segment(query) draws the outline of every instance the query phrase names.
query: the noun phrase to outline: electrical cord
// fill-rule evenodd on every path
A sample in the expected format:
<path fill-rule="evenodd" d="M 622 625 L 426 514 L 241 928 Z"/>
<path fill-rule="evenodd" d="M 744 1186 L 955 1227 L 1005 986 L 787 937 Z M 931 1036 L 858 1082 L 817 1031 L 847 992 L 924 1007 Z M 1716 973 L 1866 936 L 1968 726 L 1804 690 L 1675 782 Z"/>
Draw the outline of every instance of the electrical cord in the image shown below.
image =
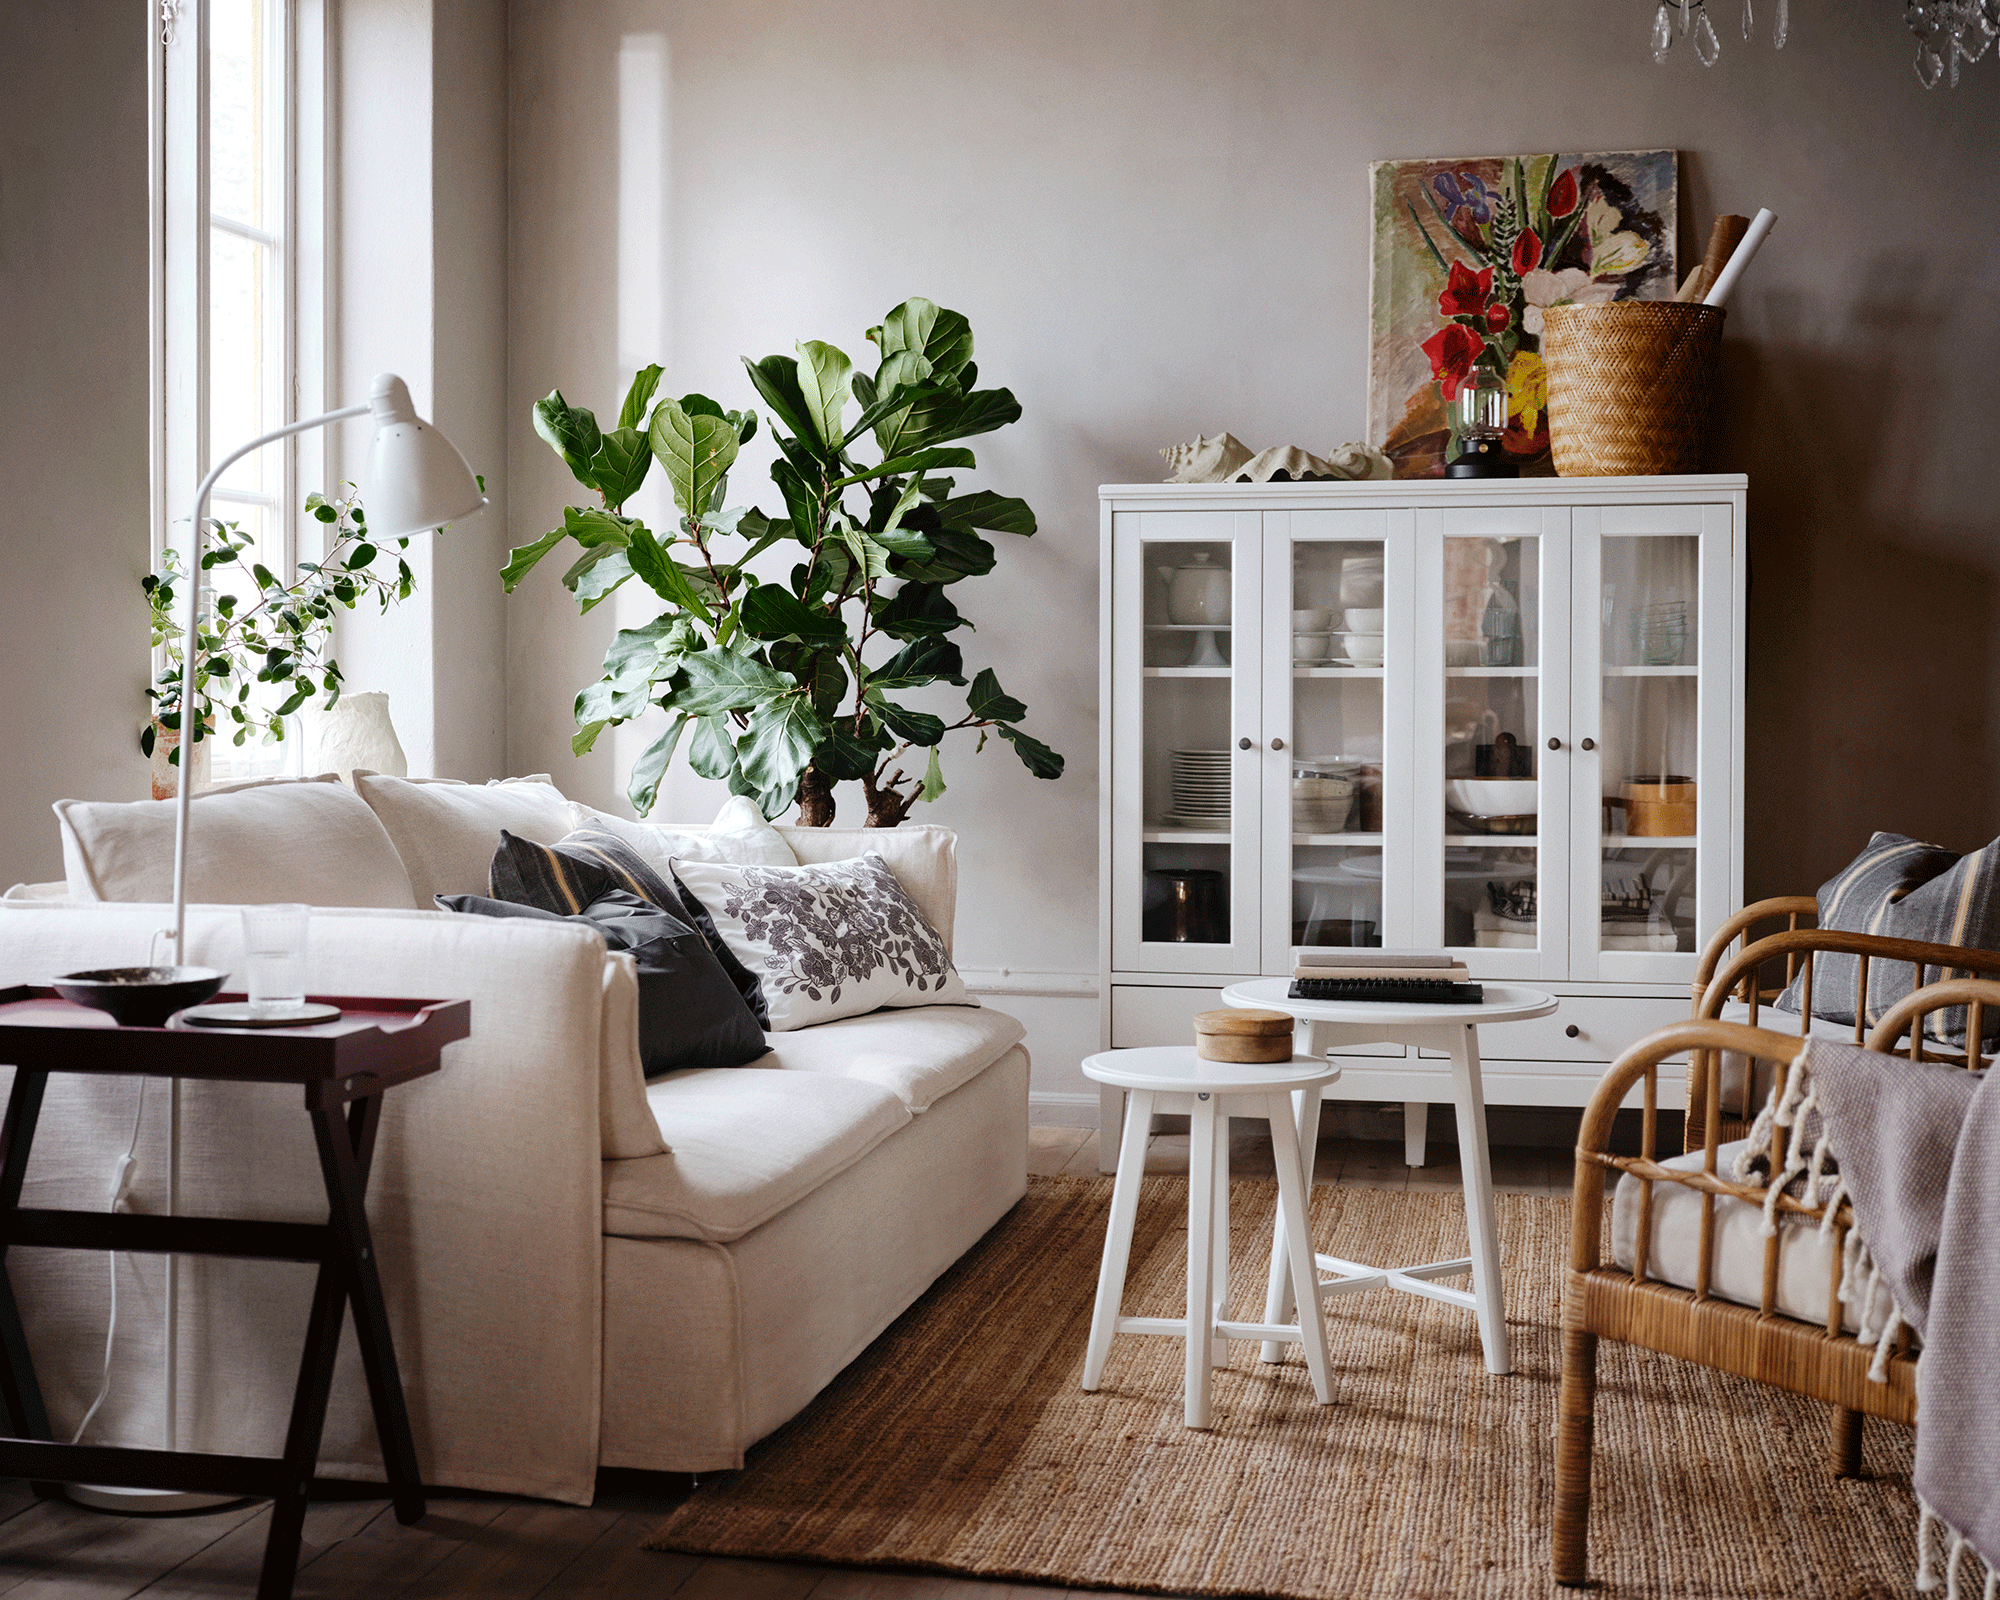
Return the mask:
<path fill-rule="evenodd" d="M 117 1315 L 118 1251 L 107 1252 L 110 1278 L 110 1299 L 100 1388 L 69 1442 L 76 1445 L 110 1393 Z M 126 1151 L 114 1167 L 112 1189 L 108 1209 L 114 1213 L 129 1209 L 129 1199 L 136 1162 L 135 1155 L 142 1120 L 146 1079 L 142 1076 L 137 1079 L 137 1095 L 132 1132 Z"/>

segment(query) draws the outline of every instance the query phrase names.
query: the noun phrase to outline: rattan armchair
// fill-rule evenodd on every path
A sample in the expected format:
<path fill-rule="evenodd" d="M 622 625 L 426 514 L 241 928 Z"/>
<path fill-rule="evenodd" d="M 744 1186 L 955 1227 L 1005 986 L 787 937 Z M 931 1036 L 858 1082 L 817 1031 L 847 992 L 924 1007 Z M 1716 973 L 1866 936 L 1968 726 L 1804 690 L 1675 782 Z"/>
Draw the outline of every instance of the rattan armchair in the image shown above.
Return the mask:
<path fill-rule="evenodd" d="M 1835 1408 L 1832 1456 L 1835 1473 L 1859 1471 L 1863 1414 L 1913 1425 L 1916 1411 L 1915 1365 L 1905 1331 L 1892 1347 L 1884 1382 L 1871 1381 L 1867 1373 L 1876 1353 L 1844 1329 L 1839 1282 L 1853 1212 L 1843 1199 L 1836 1204 L 1827 1316 L 1819 1326 L 1781 1314 L 1776 1307 L 1781 1256 L 1790 1228 L 1765 1241 L 1761 1305 L 1740 1304 L 1715 1297 L 1717 1206 L 1737 1201 L 1763 1207 L 1767 1191 L 1718 1173 L 1720 1064 L 1727 1051 L 1752 1060 L 1789 1061 L 1800 1048 L 1798 1036 L 1714 1019 L 1698 1019 L 1663 1030 L 1636 1044 L 1609 1068 L 1585 1112 L 1578 1142 L 1570 1265 L 1565 1285 L 1552 1562 L 1557 1583 L 1585 1584 L 1598 1339 L 1617 1339 L 1821 1399 Z M 1871 1050 L 1927 1056 L 1921 1017 L 1945 1007 L 1968 1007 L 1969 1067 L 1985 1067 L 1979 1045 L 1985 1008 L 2000 1007 L 2000 983 L 1956 978 L 1920 989 L 1892 1008 L 1864 1041 Z M 1690 1054 L 1690 1101 L 1702 1079 L 1707 1141 L 1700 1169 L 1669 1169 L 1656 1158 L 1657 1075 L 1660 1063 L 1684 1051 Z M 1662 1183 L 1681 1185 L 1699 1194 L 1700 1230 L 1694 1286 L 1681 1288 L 1648 1275 L 1655 1190 Z M 1629 1271 L 1604 1258 L 1606 1176 L 1624 1174 L 1639 1179 L 1638 1222 Z M 1628 1092 L 1643 1081 L 1642 1147 L 1639 1157 L 1617 1157 L 1609 1149 L 1614 1117 Z M 1708 992 L 1724 992 L 1766 959 L 1725 965 Z M 1820 1221 L 1823 1207 L 1780 1193 L 1778 1209 Z M 1783 1172 L 1783 1130 L 1774 1130 L 1772 1172 Z M 1904 1053 L 1893 1048 L 1907 1032 L 1912 1043 Z"/>
<path fill-rule="evenodd" d="M 1808 896 L 1771 898 L 1748 906 L 1724 923 L 1703 952 L 1692 987 L 1694 1019 L 1719 1019 L 1732 1001 L 1747 1005 L 1747 1025 L 1803 1036 L 1813 1011 L 1814 954 L 1840 952 L 1858 957 L 1852 1040 L 1863 1044 L 1867 1029 L 1867 995 L 1871 964 L 1899 961 L 1913 966 L 1913 990 L 1948 972 L 2000 979 L 2000 952 L 1804 926 L 1801 919 L 1817 916 L 1817 900 Z M 1684 1148 L 1690 1151 L 1745 1137 L 1769 1083 L 1748 1060 L 1735 1073 L 1717 1073 L 1707 1051 L 1689 1058 Z M 1784 987 L 1802 972 L 1802 1011 L 1765 1014 Z M 1959 1053 L 1930 1042 L 1931 1059 L 1958 1060 Z M 1753 940 L 1750 935 L 1760 924 L 1783 921 L 1783 929 Z M 1773 986 L 1765 980 L 1782 965 L 1782 982 Z"/>

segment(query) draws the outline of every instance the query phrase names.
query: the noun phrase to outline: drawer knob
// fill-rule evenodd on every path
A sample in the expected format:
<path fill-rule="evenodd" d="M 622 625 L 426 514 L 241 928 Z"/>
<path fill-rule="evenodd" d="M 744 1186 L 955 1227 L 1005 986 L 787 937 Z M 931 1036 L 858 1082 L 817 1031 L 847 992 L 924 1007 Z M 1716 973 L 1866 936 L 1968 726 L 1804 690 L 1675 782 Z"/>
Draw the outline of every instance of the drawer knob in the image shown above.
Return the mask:
<path fill-rule="evenodd" d="M 1253 748 L 1253 740 L 1247 736 L 1239 738 L 1238 745 L 1238 749 L 1247 750 Z"/>
<path fill-rule="evenodd" d="M 1547 748 L 1552 751 L 1557 751 L 1561 749 L 1561 740 L 1557 737 L 1551 736 L 1547 742 Z"/>
<path fill-rule="evenodd" d="M 1595 750 L 1596 746 L 1594 739 L 1588 738 L 1584 738 L 1580 743 L 1580 747 L 1583 751 L 1588 752 Z"/>
<path fill-rule="evenodd" d="M 1571 1024 L 1566 1026 L 1565 1030 L 1565 1036 L 1573 1039 L 1579 1037 L 1581 1029 L 1577 1025 Z"/>

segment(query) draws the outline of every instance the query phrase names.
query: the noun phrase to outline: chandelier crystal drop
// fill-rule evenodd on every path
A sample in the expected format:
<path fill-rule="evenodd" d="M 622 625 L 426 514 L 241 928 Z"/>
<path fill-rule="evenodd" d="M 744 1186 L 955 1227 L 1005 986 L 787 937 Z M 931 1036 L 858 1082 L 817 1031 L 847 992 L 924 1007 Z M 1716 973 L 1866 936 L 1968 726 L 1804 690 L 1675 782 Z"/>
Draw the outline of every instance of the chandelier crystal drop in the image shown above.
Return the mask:
<path fill-rule="evenodd" d="M 2000 33 L 2000 0 L 1905 0 L 1905 22 L 1918 43 L 1912 69 L 1926 89 L 1935 88 L 1942 79 L 1954 88 L 1958 85 L 1961 60 L 1967 64 L 1979 61 Z"/>

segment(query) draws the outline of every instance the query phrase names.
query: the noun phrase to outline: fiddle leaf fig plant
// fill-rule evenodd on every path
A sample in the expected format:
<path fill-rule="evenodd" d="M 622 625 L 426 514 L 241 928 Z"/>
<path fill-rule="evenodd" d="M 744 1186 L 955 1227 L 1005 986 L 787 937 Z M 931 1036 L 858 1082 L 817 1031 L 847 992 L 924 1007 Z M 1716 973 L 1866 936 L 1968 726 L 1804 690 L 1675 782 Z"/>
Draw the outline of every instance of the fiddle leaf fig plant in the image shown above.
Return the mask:
<path fill-rule="evenodd" d="M 768 817 L 797 802 L 806 826 L 832 822 L 836 782 L 862 783 L 871 826 L 891 826 L 946 791 L 938 748 L 947 734 L 967 729 L 1006 740 L 1034 777 L 1059 778 L 1064 758 L 1020 728 L 1028 712 L 985 667 L 969 679 L 956 632 L 972 628 L 947 590 L 993 569 L 998 555 L 984 533 L 1032 536 L 1037 520 L 1024 501 L 983 489 L 959 495 L 948 472 L 977 466 L 963 440 L 1016 422 L 1021 408 L 1007 389 L 979 390 L 968 319 L 923 299 L 909 299 L 866 332 L 877 357 L 872 375 L 820 340 L 743 365 L 771 415 L 778 454 L 769 471 L 782 514 L 724 506 L 730 469 L 759 426 L 756 411 L 728 411 L 701 394 L 655 399 L 663 369 L 654 364 L 636 374 L 610 433 L 556 390 L 535 405 L 535 428 L 600 504 L 565 507 L 562 525 L 513 553 L 501 576 L 509 592 L 554 548 L 572 540 L 578 552 L 561 578 L 586 613 L 634 577 L 663 603 L 654 620 L 616 634 L 599 679 L 576 698 L 574 752 L 588 752 L 603 730 L 659 706 L 672 720 L 635 762 L 627 793 L 642 816 L 652 810 L 664 772 L 678 751 L 696 772 L 755 798 Z M 658 459 L 677 513 L 664 537 L 622 511 Z M 953 720 L 906 704 L 902 696 L 940 683 L 966 689 L 964 713 Z M 757 556 L 786 542 L 800 547 L 787 581 L 770 581 L 750 569 Z M 869 441 L 879 461 L 856 460 Z"/>
<path fill-rule="evenodd" d="M 328 528 L 322 560 L 298 564 L 296 579 L 286 583 L 256 558 L 255 540 L 236 523 L 212 520 L 200 564 L 206 582 L 219 592 L 198 625 L 196 648 L 199 707 L 191 743 L 218 736 L 220 723 L 233 724 L 232 744 L 242 747 L 254 731 L 268 743 L 284 739 L 286 718 L 316 701 L 329 710 L 339 700 L 343 678 L 331 650 L 336 607 L 352 611 L 365 599 L 374 599 L 383 611 L 415 591 L 404 538 L 385 549 L 368 535 L 365 514 L 349 484 L 349 495 L 331 500 L 315 492 L 305 502 L 306 510 Z M 185 632 L 176 595 L 188 579 L 182 555 L 168 548 L 158 570 L 141 581 L 150 605 L 153 647 L 165 649 L 165 664 L 148 693 L 155 713 L 140 734 L 141 753 L 151 757 L 158 730 L 178 731 L 182 726 Z M 178 766 L 181 747 L 177 742 L 167 759 Z"/>

